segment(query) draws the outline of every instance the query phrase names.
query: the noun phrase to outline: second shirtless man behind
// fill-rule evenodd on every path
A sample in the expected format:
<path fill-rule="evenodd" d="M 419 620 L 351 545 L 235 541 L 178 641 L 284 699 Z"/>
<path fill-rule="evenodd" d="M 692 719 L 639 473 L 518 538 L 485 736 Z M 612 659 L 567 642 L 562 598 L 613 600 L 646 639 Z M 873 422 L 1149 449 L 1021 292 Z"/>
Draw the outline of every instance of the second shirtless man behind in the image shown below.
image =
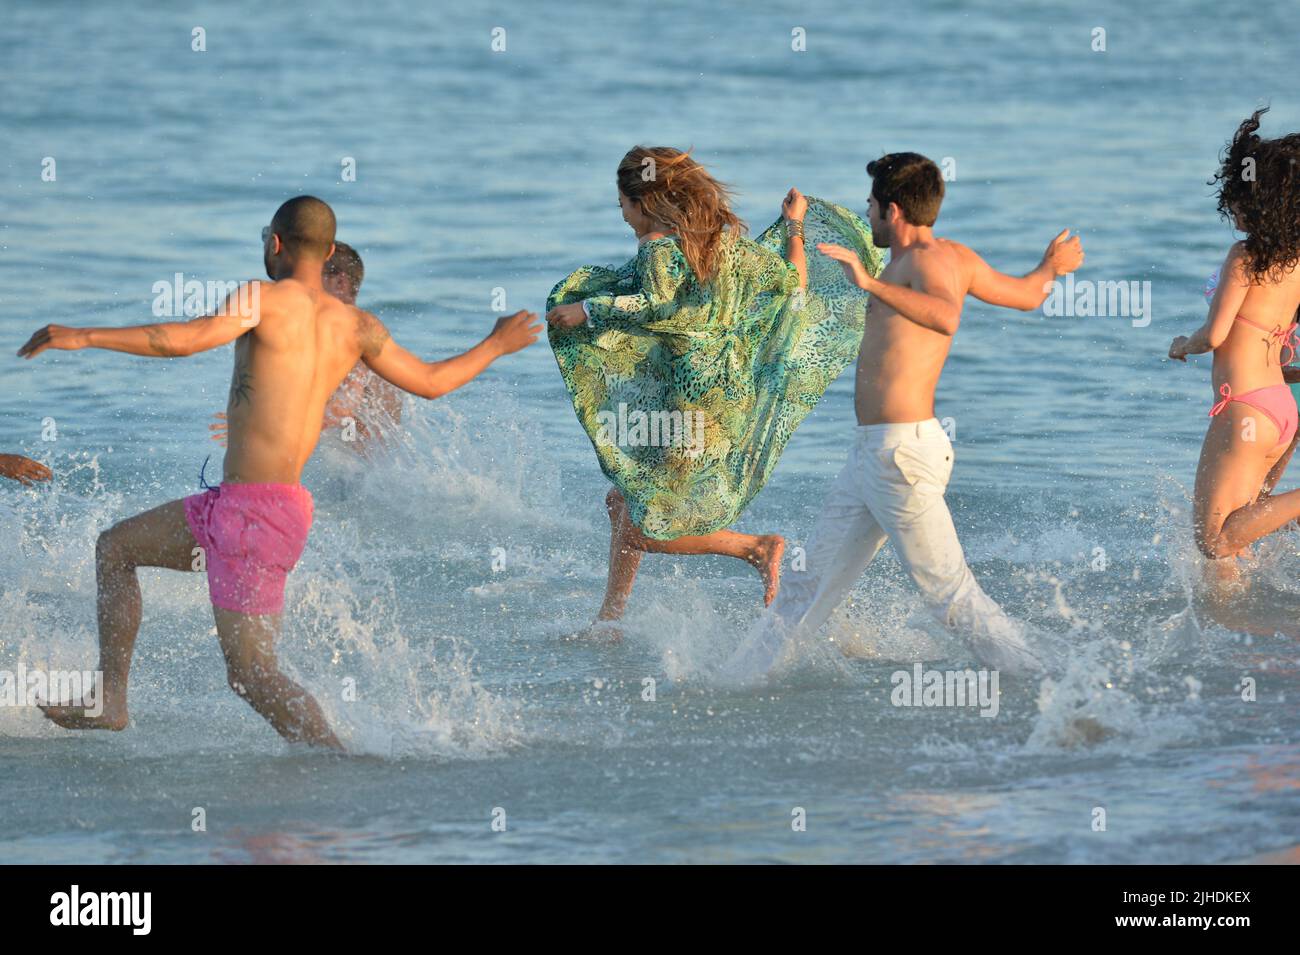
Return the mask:
<path fill-rule="evenodd" d="M 875 244 L 890 247 L 890 262 L 878 278 L 872 278 L 853 251 L 836 246 L 818 246 L 823 253 L 842 262 L 848 277 L 872 296 L 856 371 L 855 404 L 858 425 L 848 461 L 827 496 L 807 549 L 807 572 L 787 575 L 775 603 L 726 666 L 726 675 L 737 682 L 761 678 L 779 663 L 793 640 L 814 633 L 840 604 L 887 540 L 937 619 L 968 637 L 973 654 L 984 664 L 1012 672 L 1038 669 L 1040 664 L 1025 642 L 1022 630 L 980 587 L 967 566 L 944 495 L 953 467 L 953 448 L 934 411 L 936 389 L 968 294 L 988 303 L 1027 311 L 1040 307 L 1057 277 L 1075 270 L 1084 260 L 1079 238 L 1062 231 L 1049 245 L 1038 267 L 1021 278 L 997 272 L 969 247 L 932 234 L 944 193 L 943 177 L 935 163 L 916 153 L 890 153 L 866 166 L 873 181 L 868 213 Z"/>
<path fill-rule="evenodd" d="M 141 595 L 135 569 L 142 566 L 192 571 L 196 546 L 203 549 L 219 641 L 226 660 L 229 684 L 286 739 L 342 749 L 315 699 L 279 670 L 274 647 L 283 607 L 286 578 L 304 550 L 313 515 L 313 501 L 299 478 L 319 439 L 327 401 L 359 360 L 400 389 L 431 400 L 466 384 L 497 358 L 535 342 L 542 327 L 534 314 L 522 311 L 498 320 L 493 332 L 471 350 L 445 361 L 425 363 L 397 344 L 376 316 L 338 300 L 322 287 L 322 268 L 334 250 L 335 217 L 327 203 L 303 195 L 283 204 L 263 232 L 265 269 L 272 282 L 258 284 L 251 319 L 237 291 L 216 314 L 191 321 L 120 328 L 44 327 L 18 353 L 30 359 L 46 349 L 103 348 L 148 357 L 181 357 L 236 343 L 227 410 L 230 437 L 222 485 L 119 522 L 99 536 L 96 555 L 102 715 L 94 716 L 79 704 L 41 707 L 53 722 L 71 729 L 124 729 L 128 723 L 127 696 L 132 652 L 141 620 Z"/>

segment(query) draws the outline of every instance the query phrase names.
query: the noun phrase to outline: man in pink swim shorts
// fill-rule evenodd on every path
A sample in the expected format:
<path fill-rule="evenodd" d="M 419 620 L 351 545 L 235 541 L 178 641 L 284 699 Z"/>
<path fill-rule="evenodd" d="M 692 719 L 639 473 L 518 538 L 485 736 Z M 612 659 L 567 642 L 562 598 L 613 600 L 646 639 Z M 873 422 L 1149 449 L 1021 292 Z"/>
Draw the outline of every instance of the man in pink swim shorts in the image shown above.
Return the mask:
<path fill-rule="evenodd" d="M 51 325 L 36 332 L 17 354 L 30 359 L 47 349 L 103 348 L 148 357 L 182 357 L 234 343 L 234 364 L 227 406 L 229 440 L 220 487 L 165 504 L 117 524 L 99 536 L 96 557 L 101 686 L 79 702 L 41 707 L 50 720 L 69 729 L 124 729 L 128 723 L 127 695 L 131 660 L 142 612 L 137 566 L 193 571 L 201 548 L 230 685 L 287 740 L 343 749 L 313 697 L 279 670 L 274 647 L 283 608 L 286 576 L 302 555 L 312 520 L 312 496 L 298 481 L 319 439 L 327 401 L 359 360 L 385 380 L 406 391 L 432 400 L 469 382 L 497 358 L 532 344 L 542 328 L 535 314 L 521 311 L 498 320 L 492 332 L 470 351 L 441 362 L 423 362 L 394 342 L 378 318 L 329 294 L 322 285 L 322 268 L 334 251 L 335 217 L 327 203 L 304 195 L 283 204 L 262 233 L 264 264 L 271 282 L 251 282 L 231 295 L 215 314 L 193 320 L 120 328 L 75 328 Z M 85 703 L 92 698 L 103 708 L 92 713 Z"/>
<path fill-rule="evenodd" d="M 301 485 L 228 483 L 184 499 L 185 516 L 190 530 L 205 554 L 211 601 L 215 607 L 250 615 L 282 613 L 286 578 L 304 551 L 313 516 L 312 495 Z"/>

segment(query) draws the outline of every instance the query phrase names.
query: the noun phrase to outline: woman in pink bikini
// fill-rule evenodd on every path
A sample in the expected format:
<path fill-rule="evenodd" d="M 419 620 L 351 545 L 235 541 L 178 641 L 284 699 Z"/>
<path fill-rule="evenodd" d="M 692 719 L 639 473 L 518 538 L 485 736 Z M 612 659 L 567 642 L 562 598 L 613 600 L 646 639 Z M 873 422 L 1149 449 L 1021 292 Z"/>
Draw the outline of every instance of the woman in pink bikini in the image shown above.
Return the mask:
<path fill-rule="evenodd" d="M 1198 546 L 1208 558 L 1226 558 L 1240 554 L 1249 544 L 1300 517 L 1300 490 L 1270 495 L 1290 458 L 1297 429 L 1297 404 L 1283 377 L 1283 367 L 1296 357 L 1297 308 L 1300 304 L 1300 153 L 1300 133 L 1266 141 L 1257 135 L 1262 108 L 1239 126 L 1214 181 L 1219 184 L 1218 210 L 1247 237 L 1231 246 L 1213 291 L 1207 321 L 1193 335 L 1174 338 L 1168 357 L 1185 362 L 1187 355 L 1214 352 L 1212 375 L 1215 397 L 1197 471 L 1194 495 L 1194 531 Z"/>

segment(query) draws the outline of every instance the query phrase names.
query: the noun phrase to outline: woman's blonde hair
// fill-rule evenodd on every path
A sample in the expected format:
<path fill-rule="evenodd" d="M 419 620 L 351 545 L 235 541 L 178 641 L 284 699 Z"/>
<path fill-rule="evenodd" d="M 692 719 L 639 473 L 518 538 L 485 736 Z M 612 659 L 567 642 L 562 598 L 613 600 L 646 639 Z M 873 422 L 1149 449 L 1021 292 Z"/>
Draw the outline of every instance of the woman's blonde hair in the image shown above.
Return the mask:
<path fill-rule="evenodd" d="M 619 165 L 617 175 L 618 187 L 623 194 L 640 205 L 643 214 L 670 227 L 677 236 L 682 252 L 695 275 L 702 281 L 710 280 L 716 273 L 718 253 L 724 230 L 743 233 L 747 226 L 730 210 L 731 191 L 686 152 L 670 147 L 636 146 L 625 155 Z"/>

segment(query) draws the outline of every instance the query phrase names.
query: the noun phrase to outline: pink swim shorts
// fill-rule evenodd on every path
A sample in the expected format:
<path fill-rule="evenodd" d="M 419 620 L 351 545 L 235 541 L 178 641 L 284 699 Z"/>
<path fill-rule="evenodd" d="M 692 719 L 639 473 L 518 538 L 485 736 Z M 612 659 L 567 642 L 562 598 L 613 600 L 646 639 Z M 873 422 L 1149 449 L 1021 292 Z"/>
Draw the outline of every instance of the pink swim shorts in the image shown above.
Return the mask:
<path fill-rule="evenodd" d="M 212 605 L 246 615 L 279 614 L 283 609 L 286 578 L 302 554 L 312 522 L 314 507 L 311 495 L 302 485 L 225 483 L 184 499 L 185 516 L 195 538 L 204 551 Z"/>

